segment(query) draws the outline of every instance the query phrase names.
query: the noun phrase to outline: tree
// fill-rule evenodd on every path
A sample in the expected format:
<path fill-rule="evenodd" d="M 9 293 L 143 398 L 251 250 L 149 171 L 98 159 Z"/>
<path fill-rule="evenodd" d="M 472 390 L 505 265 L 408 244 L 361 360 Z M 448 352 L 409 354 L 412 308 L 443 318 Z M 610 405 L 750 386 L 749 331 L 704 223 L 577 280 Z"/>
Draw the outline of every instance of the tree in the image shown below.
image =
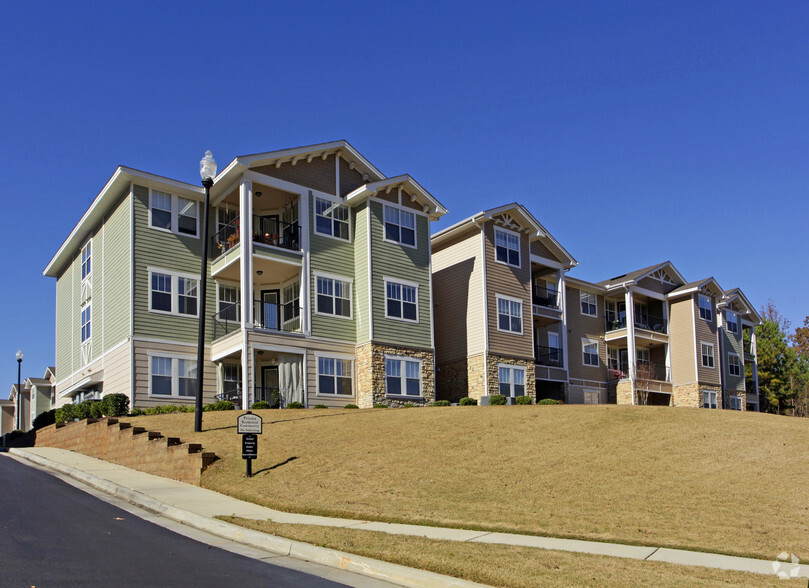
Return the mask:
<path fill-rule="evenodd" d="M 804 325 L 795 329 L 795 332 L 790 337 L 791 342 L 799 355 L 804 359 L 809 360 L 809 315 L 804 320 Z"/>

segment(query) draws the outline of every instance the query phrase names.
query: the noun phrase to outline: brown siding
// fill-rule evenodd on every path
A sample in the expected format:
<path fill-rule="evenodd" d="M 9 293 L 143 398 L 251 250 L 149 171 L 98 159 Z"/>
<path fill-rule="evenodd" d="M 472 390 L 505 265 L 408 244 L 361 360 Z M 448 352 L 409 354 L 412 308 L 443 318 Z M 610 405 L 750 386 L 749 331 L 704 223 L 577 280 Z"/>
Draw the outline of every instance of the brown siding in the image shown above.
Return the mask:
<path fill-rule="evenodd" d="M 568 284 L 566 288 L 566 292 L 568 339 L 569 376 L 571 380 L 586 380 L 602 382 L 607 382 L 607 346 L 604 340 L 605 329 L 604 316 L 604 296 L 598 293 L 596 302 L 597 318 L 581 314 L 580 295 L 581 289 Z M 582 339 L 590 339 L 598 341 L 600 365 L 598 367 L 584 366 L 582 357 L 583 353 Z"/>
<path fill-rule="evenodd" d="M 695 335 L 694 330 L 694 308 L 692 298 L 688 297 L 683 299 L 672 302 L 670 306 L 669 327 L 671 351 L 672 384 L 677 385 L 692 383 L 696 381 L 696 372 L 694 346 Z"/>
<path fill-rule="evenodd" d="M 524 233 L 520 233 L 521 268 L 517 268 L 496 261 L 494 242 L 494 223 L 486 222 L 484 226 L 484 232 L 486 263 L 486 284 L 488 313 L 489 353 L 533 358 L 532 337 L 531 330 L 532 320 L 530 260 L 528 238 Z M 522 321 L 523 331 L 521 335 L 498 331 L 497 297 L 498 294 L 522 300 Z"/>
<path fill-rule="evenodd" d="M 290 163 L 285 163 L 276 169 L 275 164 L 253 168 L 256 172 L 330 194 L 335 194 L 336 182 L 336 175 L 334 155 L 330 155 L 324 160 L 320 157 L 313 158 L 308 164 L 305 159 L 298 161 L 294 166 Z"/>
<path fill-rule="evenodd" d="M 355 169 L 354 170 L 350 169 L 350 165 L 345 159 L 341 158 L 340 161 L 340 196 L 345 196 L 357 188 L 371 181 L 375 181 L 375 178 L 369 178 L 368 182 L 362 180 L 362 174 Z"/>
<path fill-rule="evenodd" d="M 694 295 L 692 299 L 692 305 L 694 305 L 695 319 L 695 342 L 697 354 L 698 382 L 703 383 L 719 385 L 722 366 L 720 355 L 720 349 L 717 334 L 717 321 L 715 300 L 711 296 L 712 312 L 712 321 L 707 321 L 699 318 L 698 295 Z M 713 344 L 714 348 L 714 369 L 702 367 L 701 352 L 701 342 Z"/>
<path fill-rule="evenodd" d="M 662 283 L 658 280 L 646 277 L 637 282 L 638 287 L 655 292 L 663 294 L 667 293 L 678 286 L 667 284 Z"/>
<path fill-rule="evenodd" d="M 549 259 L 558 259 L 556 255 L 551 252 L 544 244 L 539 241 L 533 241 L 530 245 L 530 253 L 535 255 Z"/>

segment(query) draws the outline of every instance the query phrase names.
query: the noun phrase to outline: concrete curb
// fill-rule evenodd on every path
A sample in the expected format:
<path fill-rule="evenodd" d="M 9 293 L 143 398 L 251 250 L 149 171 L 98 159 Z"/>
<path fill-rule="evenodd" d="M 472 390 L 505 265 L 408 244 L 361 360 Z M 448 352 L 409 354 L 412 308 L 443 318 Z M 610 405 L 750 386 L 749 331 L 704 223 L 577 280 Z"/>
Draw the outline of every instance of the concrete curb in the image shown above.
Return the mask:
<path fill-rule="evenodd" d="M 252 530 L 186 510 L 148 496 L 142 493 L 83 471 L 18 448 L 9 448 L 10 454 L 63 474 L 122 500 L 175 521 L 220 537 L 266 551 L 340 569 L 400 585 L 417 588 L 480 588 L 486 585 L 403 566 L 292 540 Z"/>

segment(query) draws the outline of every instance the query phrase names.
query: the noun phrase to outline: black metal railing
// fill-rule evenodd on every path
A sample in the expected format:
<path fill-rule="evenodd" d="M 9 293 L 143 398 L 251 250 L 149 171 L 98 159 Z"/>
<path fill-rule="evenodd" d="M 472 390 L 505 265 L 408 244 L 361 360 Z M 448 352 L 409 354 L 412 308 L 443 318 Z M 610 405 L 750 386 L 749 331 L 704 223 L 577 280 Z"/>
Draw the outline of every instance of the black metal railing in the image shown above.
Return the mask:
<path fill-rule="evenodd" d="M 300 224 L 279 221 L 275 216 L 263 216 L 253 215 L 253 242 L 295 251 L 300 251 Z M 211 251 L 214 258 L 221 255 L 240 243 L 240 221 L 238 217 L 218 230 L 211 240 Z"/>
<path fill-rule="evenodd" d="M 223 308 L 212 316 L 212 325 L 213 341 L 240 329 L 241 323 L 240 303 L 233 303 Z"/>
<path fill-rule="evenodd" d="M 636 367 L 635 376 L 636 380 L 645 380 L 667 382 L 671 382 L 670 372 L 670 368 L 664 366 L 660 366 L 644 362 L 637 362 Z M 624 379 L 629 377 L 629 365 L 625 362 L 618 363 L 611 361 L 608 364 L 608 376 L 610 380 Z"/>
<path fill-rule="evenodd" d="M 563 367 L 563 356 L 561 348 L 537 345 L 535 349 L 535 355 L 537 364 L 545 366 L 556 367 Z"/>
<path fill-rule="evenodd" d="M 634 320 L 634 327 L 662 333 L 667 333 L 667 321 L 661 316 L 652 315 L 643 313 L 635 313 Z M 617 316 L 616 314 L 608 312 L 606 316 L 606 331 L 612 331 L 626 328 L 627 325 L 625 316 Z"/>
<path fill-rule="evenodd" d="M 254 402 L 268 402 L 271 408 L 277 408 L 281 407 L 281 395 L 278 387 L 274 387 L 254 386 Z"/>
<path fill-rule="evenodd" d="M 216 395 L 216 400 L 228 400 L 237 404 L 237 409 L 241 408 L 242 395 L 241 386 L 231 384 L 226 381 L 223 392 Z"/>
<path fill-rule="evenodd" d="M 240 239 L 239 230 L 239 219 L 238 217 L 217 231 L 211 240 L 211 254 L 214 258 L 226 252 L 237 245 Z"/>
<path fill-rule="evenodd" d="M 253 300 L 253 322 L 255 327 L 262 329 L 286 332 L 295 332 L 300 331 L 300 308 L 297 300 L 288 302 L 283 304 L 279 303 Z"/>
<path fill-rule="evenodd" d="M 745 382 L 745 391 L 749 393 L 757 393 L 756 385 L 754 381 L 750 379 L 746 379 Z"/>
<path fill-rule="evenodd" d="M 532 298 L 533 304 L 545 307 L 559 309 L 558 291 L 554 289 L 535 286 L 534 285 Z"/>

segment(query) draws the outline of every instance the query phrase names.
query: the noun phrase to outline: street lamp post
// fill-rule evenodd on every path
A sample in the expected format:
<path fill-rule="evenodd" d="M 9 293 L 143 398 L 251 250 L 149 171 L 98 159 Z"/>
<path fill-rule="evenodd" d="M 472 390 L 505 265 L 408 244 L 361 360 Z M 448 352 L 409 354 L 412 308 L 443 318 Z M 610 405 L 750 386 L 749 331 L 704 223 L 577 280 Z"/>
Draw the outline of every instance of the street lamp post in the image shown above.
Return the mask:
<path fill-rule="evenodd" d="M 207 285 L 208 243 L 208 216 L 210 197 L 210 190 L 216 177 L 217 165 L 209 149 L 200 162 L 200 172 L 202 184 L 205 189 L 205 198 L 202 219 L 203 224 L 202 231 L 202 252 L 199 306 L 198 310 L 199 316 L 197 366 L 197 383 L 195 413 L 195 432 L 202 431 L 203 374 L 204 358 L 206 297 Z"/>
<path fill-rule="evenodd" d="M 16 421 L 16 429 L 20 430 L 22 426 L 22 413 L 21 390 L 21 363 L 23 358 L 23 354 L 20 349 L 16 353 L 16 357 L 18 364 L 17 400 Z"/>

